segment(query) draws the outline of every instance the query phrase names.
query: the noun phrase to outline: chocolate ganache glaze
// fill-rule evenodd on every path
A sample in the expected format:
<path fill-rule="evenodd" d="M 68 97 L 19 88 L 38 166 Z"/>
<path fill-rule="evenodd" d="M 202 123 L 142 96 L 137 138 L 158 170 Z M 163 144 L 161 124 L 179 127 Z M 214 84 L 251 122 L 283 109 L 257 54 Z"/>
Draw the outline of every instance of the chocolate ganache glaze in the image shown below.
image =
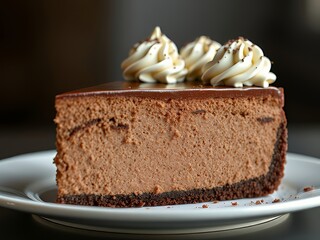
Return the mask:
<path fill-rule="evenodd" d="M 169 99 L 192 98 L 200 99 L 207 98 L 222 98 L 254 96 L 265 96 L 270 95 L 276 97 L 283 98 L 283 89 L 275 87 L 262 88 L 260 87 L 249 87 L 237 88 L 225 86 L 218 86 L 214 87 L 210 85 L 206 85 L 198 81 L 194 82 L 183 82 L 169 85 L 158 83 L 147 83 L 133 82 L 115 81 L 88 88 L 81 89 L 57 95 L 56 98 L 73 97 L 95 95 L 116 95 L 138 97 Z"/>

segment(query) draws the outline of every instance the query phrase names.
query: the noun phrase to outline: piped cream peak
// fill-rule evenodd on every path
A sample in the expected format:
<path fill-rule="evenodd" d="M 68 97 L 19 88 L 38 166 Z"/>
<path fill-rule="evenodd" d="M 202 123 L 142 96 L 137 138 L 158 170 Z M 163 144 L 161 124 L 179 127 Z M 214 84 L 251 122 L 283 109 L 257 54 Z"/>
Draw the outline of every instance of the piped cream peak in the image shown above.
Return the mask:
<path fill-rule="evenodd" d="M 156 39 L 160 39 L 162 35 L 162 34 L 161 30 L 159 26 L 156 26 L 151 35 L 150 39 L 152 40 Z"/>
<path fill-rule="evenodd" d="M 179 54 L 176 45 L 165 35 L 161 32 L 160 27 L 156 27 L 148 39 L 139 43 L 135 44 L 129 54 L 129 57 L 122 62 L 121 67 L 123 70 L 123 75 L 125 79 L 130 81 L 139 80 L 143 82 L 153 83 L 158 82 L 171 84 L 171 83 L 183 82 L 188 71 L 185 67 L 185 63 Z"/>
<path fill-rule="evenodd" d="M 240 37 L 236 39 L 228 41 L 225 45 L 220 48 L 216 54 L 213 60 L 204 65 L 202 70 L 203 70 L 202 80 L 205 82 L 210 82 L 212 86 L 223 85 L 236 87 L 253 86 L 267 87 L 276 80 L 276 75 L 270 71 L 271 67 L 271 63 L 269 59 L 264 56 L 262 49 L 247 39 Z"/>

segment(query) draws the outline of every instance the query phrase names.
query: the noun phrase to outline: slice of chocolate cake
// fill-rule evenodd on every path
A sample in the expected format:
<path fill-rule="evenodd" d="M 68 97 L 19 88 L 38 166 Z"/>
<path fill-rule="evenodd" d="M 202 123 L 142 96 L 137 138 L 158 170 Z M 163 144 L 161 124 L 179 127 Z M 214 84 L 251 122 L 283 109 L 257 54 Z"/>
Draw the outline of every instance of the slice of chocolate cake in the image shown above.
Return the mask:
<path fill-rule="evenodd" d="M 56 96 L 57 152 L 56 158 L 58 195 L 57 202 L 71 204 L 117 207 L 129 207 L 192 203 L 210 201 L 264 196 L 276 190 L 283 176 L 287 143 L 286 119 L 283 109 L 284 101 L 283 90 L 273 87 L 247 87 L 241 88 L 205 86 L 198 82 L 179 83 L 174 85 L 150 84 L 131 82 L 115 82 L 92 88 L 63 94 Z"/>
<path fill-rule="evenodd" d="M 269 87 L 276 79 L 276 75 L 270 72 L 271 63 L 259 47 L 246 39 L 240 38 L 227 42 L 224 46 L 206 37 L 199 38 L 182 49 L 183 55 L 179 55 L 176 45 L 156 27 L 149 38 L 134 45 L 127 58 L 122 62 L 123 75 L 126 80 L 135 82 L 115 82 L 92 88 L 63 94 L 56 96 L 57 152 L 55 162 L 57 169 L 58 202 L 70 204 L 121 207 L 153 206 L 175 204 L 181 204 L 264 196 L 276 190 L 283 176 L 287 143 L 286 117 L 283 110 L 284 97 L 282 88 Z M 186 79 L 200 79 L 204 82 L 182 82 Z"/>

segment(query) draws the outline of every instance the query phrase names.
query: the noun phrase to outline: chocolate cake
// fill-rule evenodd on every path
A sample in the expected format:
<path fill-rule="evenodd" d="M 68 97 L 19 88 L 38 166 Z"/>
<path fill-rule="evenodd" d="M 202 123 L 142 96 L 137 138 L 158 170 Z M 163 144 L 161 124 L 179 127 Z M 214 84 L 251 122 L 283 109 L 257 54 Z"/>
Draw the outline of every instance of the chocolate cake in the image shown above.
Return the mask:
<path fill-rule="evenodd" d="M 114 207 L 135 207 L 193 203 L 259 197 L 272 193 L 278 188 L 284 173 L 285 158 L 287 147 L 287 133 L 283 89 L 268 86 L 276 80 L 275 74 L 270 72 L 271 62 L 257 45 L 242 37 L 229 41 L 224 46 L 206 37 L 201 37 L 184 47 L 180 57 L 177 46 L 159 30 L 158 26 L 149 38 L 134 45 L 127 58 L 121 65 L 125 81 L 114 82 L 95 87 L 62 94 L 56 96 L 57 152 L 55 162 L 57 169 L 58 203 Z"/>
<path fill-rule="evenodd" d="M 92 88 L 63 94 L 56 96 L 57 152 L 55 160 L 57 168 L 58 202 L 62 203 L 116 207 L 128 207 L 191 203 L 263 196 L 273 192 L 278 186 L 283 176 L 286 148 L 286 119 L 282 108 L 284 103 L 282 90 L 274 87 L 262 88 L 254 87 L 240 88 L 203 86 L 198 82 L 179 83 L 173 86 L 158 84 L 145 84 L 130 82 L 115 82 Z"/>

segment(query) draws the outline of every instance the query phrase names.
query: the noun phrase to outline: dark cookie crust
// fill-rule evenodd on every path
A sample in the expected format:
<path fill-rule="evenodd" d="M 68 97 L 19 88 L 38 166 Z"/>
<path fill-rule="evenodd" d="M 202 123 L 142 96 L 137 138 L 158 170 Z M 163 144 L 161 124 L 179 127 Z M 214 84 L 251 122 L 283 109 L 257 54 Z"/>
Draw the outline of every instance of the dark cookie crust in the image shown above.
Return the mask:
<path fill-rule="evenodd" d="M 185 191 L 179 191 L 165 192 L 160 194 L 144 193 L 140 195 L 133 194 L 127 195 L 107 195 L 105 196 L 92 194 L 88 195 L 83 194 L 79 195 L 66 195 L 58 198 L 57 203 L 94 206 L 115 207 L 131 207 L 154 206 L 197 203 L 202 202 L 229 200 L 244 198 L 253 198 L 268 195 L 277 189 L 284 174 L 284 166 L 286 161 L 287 141 L 287 135 L 286 122 L 283 122 L 279 127 L 277 133 L 277 140 L 274 147 L 274 151 L 271 164 L 268 173 L 262 176 L 237 183 L 211 189 L 197 189 Z"/>

